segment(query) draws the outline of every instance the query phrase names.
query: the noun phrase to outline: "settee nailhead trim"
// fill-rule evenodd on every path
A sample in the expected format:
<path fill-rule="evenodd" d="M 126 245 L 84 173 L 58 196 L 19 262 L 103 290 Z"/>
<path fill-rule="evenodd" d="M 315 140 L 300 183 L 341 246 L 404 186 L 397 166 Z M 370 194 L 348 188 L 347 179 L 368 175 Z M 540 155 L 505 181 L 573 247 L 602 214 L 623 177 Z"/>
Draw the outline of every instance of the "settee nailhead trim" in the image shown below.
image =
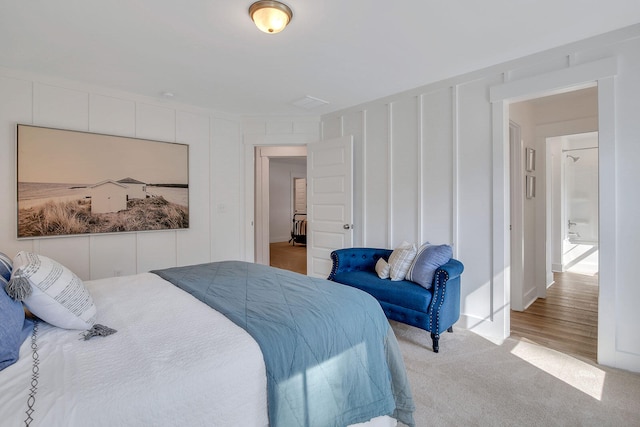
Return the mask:
<path fill-rule="evenodd" d="M 338 269 L 338 257 L 336 253 L 335 252 L 331 252 L 330 256 L 333 262 L 333 266 L 329 276 L 328 278 L 329 280 L 333 280 Z"/>
<path fill-rule="evenodd" d="M 433 298 L 437 301 L 440 292 L 443 296 L 446 292 L 446 284 L 449 277 L 447 271 L 436 271 L 436 281 Z M 442 306 L 444 302 L 444 297 L 441 297 L 436 310 L 436 316 L 432 316 L 433 310 L 433 305 L 429 312 L 429 328 L 432 333 L 439 335 L 439 329 L 440 311 Z M 435 330 L 434 331 L 432 318 L 436 318 Z M 440 278 L 441 274 L 444 275 L 444 279 L 442 283 L 440 283 Z"/>

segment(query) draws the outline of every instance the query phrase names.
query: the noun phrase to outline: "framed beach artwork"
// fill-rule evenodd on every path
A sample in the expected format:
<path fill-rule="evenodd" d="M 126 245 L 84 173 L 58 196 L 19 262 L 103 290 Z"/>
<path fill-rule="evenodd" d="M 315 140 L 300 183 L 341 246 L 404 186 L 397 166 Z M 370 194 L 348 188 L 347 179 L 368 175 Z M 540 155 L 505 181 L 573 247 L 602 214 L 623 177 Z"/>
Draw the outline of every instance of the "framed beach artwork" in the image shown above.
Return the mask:
<path fill-rule="evenodd" d="M 189 228 L 189 186 L 188 145 L 118 136 L 17 124 L 17 203 L 18 211 L 17 238 L 24 238 L 87 234 L 176 229 Z"/>

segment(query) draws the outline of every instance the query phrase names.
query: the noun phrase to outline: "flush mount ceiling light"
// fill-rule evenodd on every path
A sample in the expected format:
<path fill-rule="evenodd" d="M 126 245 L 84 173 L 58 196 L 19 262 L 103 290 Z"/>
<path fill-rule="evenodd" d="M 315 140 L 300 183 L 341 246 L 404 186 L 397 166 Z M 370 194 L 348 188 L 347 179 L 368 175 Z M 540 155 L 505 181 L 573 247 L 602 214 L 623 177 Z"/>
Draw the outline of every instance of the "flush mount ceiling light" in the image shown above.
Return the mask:
<path fill-rule="evenodd" d="M 258 28 L 262 31 L 269 34 L 274 34 L 280 32 L 287 26 L 291 19 L 293 14 L 290 8 L 286 5 L 278 1 L 261 0 L 252 4 L 249 9 L 249 14 L 252 19 Z"/>

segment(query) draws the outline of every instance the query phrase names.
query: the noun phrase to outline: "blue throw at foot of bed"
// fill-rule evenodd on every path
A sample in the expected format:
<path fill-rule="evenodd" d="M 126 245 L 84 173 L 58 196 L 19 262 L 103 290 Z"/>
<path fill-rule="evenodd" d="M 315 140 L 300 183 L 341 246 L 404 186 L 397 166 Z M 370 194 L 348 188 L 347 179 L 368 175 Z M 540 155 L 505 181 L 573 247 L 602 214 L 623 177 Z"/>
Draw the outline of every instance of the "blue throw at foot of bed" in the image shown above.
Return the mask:
<path fill-rule="evenodd" d="M 271 426 L 344 426 L 365 421 L 381 415 L 389 415 L 410 426 L 414 426 L 413 416 L 414 404 L 404 365 L 395 336 L 377 301 L 365 292 L 332 282 L 262 265 L 237 261 L 220 262 L 152 271 L 223 314 L 250 333 L 261 347 L 267 371 L 269 417 Z"/>

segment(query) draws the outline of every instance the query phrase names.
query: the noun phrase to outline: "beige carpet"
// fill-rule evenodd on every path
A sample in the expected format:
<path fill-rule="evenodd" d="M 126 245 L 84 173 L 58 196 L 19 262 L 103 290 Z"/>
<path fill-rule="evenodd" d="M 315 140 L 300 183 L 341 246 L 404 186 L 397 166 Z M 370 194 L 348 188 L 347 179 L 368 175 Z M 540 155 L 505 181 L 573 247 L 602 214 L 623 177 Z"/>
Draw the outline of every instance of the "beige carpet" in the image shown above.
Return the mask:
<path fill-rule="evenodd" d="M 605 367 L 524 341 L 508 339 L 501 345 L 497 345 L 469 331 L 458 329 L 452 334 L 445 332 L 441 337 L 439 354 L 432 353 L 430 336 L 427 332 L 396 322 L 391 322 L 401 347 L 412 388 L 416 409 L 414 416 L 417 427 L 434 426 L 640 426 L 640 375 Z"/>

